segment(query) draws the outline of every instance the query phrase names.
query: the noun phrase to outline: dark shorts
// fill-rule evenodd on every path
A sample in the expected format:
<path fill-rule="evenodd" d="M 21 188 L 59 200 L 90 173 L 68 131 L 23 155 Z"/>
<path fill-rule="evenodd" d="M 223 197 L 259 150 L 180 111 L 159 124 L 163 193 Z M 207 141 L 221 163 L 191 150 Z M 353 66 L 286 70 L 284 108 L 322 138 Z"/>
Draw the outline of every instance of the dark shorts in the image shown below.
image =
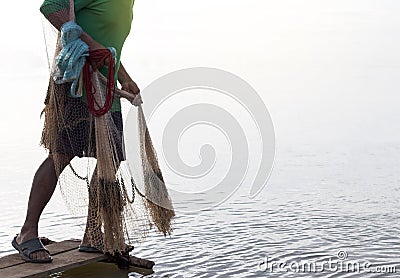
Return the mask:
<path fill-rule="evenodd" d="M 61 126 L 59 137 L 55 150 L 50 150 L 50 154 L 56 152 L 72 157 L 96 157 L 96 142 L 94 117 L 90 113 L 86 103 L 79 98 L 66 97 L 65 104 L 61 113 L 63 122 Z M 123 138 L 123 121 L 121 111 L 116 112 L 110 112 L 113 121 L 109 125 L 109 129 L 115 150 L 118 157 L 119 161 L 125 160 Z"/>

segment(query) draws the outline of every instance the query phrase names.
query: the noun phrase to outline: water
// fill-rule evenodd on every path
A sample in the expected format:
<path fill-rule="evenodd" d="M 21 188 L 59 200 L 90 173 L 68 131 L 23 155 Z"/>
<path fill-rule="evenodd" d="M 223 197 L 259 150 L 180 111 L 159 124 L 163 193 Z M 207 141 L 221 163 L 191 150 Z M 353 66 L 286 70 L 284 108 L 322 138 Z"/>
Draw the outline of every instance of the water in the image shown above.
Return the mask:
<path fill-rule="evenodd" d="M 127 43 L 125 63 L 143 86 L 171 70 L 201 65 L 218 67 L 235 73 L 247 80 L 256 88 L 270 111 L 276 131 L 277 148 L 275 165 L 267 186 L 254 200 L 247 196 L 256 167 L 252 164 L 242 187 L 227 201 L 216 208 L 196 213 L 178 213 L 174 233 L 169 239 L 153 233 L 142 245 L 136 247 L 133 254 L 156 261 L 153 274 L 119 271 L 113 265 L 95 264 L 58 274 L 53 277 L 140 277 L 145 274 L 155 277 L 310 277 L 310 273 L 281 272 L 277 269 L 264 271 L 266 256 L 270 262 L 294 262 L 293 268 L 302 262 L 339 262 L 338 253 L 348 255 L 345 261 L 368 262 L 374 267 L 397 267 L 397 275 L 400 270 L 399 210 L 400 186 L 399 162 L 400 149 L 399 75 L 400 71 L 398 3 L 394 1 L 314 1 L 264 1 L 251 1 L 247 4 L 231 1 L 222 23 L 219 11 L 229 2 L 221 0 L 218 5 L 206 1 L 192 7 L 170 1 L 154 8 L 151 3 L 137 2 L 134 38 Z M 20 88 L 21 81 L 2 68 L 4 83 L 3 105 L 1 110 L 0 165 L 1 174 L 0 219 L 0 257 L 13 252 L 10 241 L 23 222 L 31 180 L 38 165 L 46 154 L 38 145 L 42 123 L 38 117 L 47 77 L 45 63 L 31 58 L 27 65 L 31 70 L 22 71 L 21 77 L 30 89 Z M 40 225 L 40 234 L 55 240 L 82 237 L 83 232 L 68 213 L 58 191 L 44 212 Z M 327 268 L 324 273 L 313 273 L 317 277 L 392 277 L 396 275 L 331 271 Z M 184 147 L 182 155 L 190 158 L 200 148 L 196 145 L 194 152 Z M 155 24 L 154 17 L 144 16 L 150 11 L 156 12 L 159 24 Z M 224 39 L 220 37 L 220 30 L 227 30 Z M 200 15 L 210 13 L 207 21 Z M 164 167 L 167 176 L 174 176 Z M 189 16 L 197 10 L 197 16 Z M 160 36 L 148 36 L 149 32 Z M 237 33 L 242 34 L 239 43 Z M 181 20 L 189 23 L 182 26 Z M 22 95 L 16 100 L 17 93 Z"/>

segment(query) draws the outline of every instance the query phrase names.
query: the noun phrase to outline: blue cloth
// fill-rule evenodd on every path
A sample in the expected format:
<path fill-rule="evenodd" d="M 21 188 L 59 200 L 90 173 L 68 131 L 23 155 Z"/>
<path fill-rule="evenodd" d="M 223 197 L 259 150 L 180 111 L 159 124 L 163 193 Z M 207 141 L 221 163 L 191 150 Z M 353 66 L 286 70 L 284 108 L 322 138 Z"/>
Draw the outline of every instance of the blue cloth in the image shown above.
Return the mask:
<path fill-rule="evenodd" d="M 83 32 L 82 28 L 73 21 L 64 23 L 61 29 L 61 44 L 62 48 L 59 54 L 56 58 L 56 69 L 53 75 L 53 78 L 56 84 L 61 84 L 69 82 L 72 82 L 70 94 L 73 97 L 81 97 L 76 92 L 80 75 L 86 61 L 86 57 L 89 56 L 89 46 L 79 38 Z M 117 54 L 115 47 L 108 47 L 114 59 L 115 59 Z"/>
<path fill-rule="evenodd" d="M 72 82 L 71 89 L 70 93 L 72 97 L 81 97 L 76 92 L 80 75 L 83 67 L 86 61 L 86 56 L 89 56 L 89 46 L 84 42 L 80 38 L 83 32 L 82 28 L 74 22 L 71 21 L 64 24 L 61 29 L 61 44 L 62 48 L 59 54 L 56 58 L 56 69 L 53 75 L 54 83 L 60 84 L 70 82 Z"/>

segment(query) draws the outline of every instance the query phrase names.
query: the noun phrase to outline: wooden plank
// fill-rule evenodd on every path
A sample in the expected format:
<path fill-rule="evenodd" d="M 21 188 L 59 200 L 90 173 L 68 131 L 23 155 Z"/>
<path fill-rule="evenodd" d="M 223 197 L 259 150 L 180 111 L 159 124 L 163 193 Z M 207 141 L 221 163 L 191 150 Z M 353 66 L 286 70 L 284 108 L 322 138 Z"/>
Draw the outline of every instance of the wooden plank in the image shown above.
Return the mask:
<path fill-rule="evenodd" d="M 54 256 L 54 261 L 49 264 L 36 264 L 26 263 L 8 268 L 1 270 L 0 273 L 1 277 L 7 277 L 11 278 L 22 277 L 41 277 L 78 267 L 83 265 L 102 260 L 104 260 L 106 256 L 102 254 L 84 253 L 75 250 L 71 251 L 65 252 Z"/>
<path fill-rule="evenodd" d="M 78 267 L 83 265 L 102 260 L 106 259 L 106 255 L 97 253 L 86 253 L 80 252 L 75 248 L 73 250 L 62 252 L 57 253 L 53 255 L 53 262 L 48 264 L 40 264 L 24 263 L 5 268 L 0 270 L 0 277 L 14 278 L 21 277 L 41 277 L 49 275 L 55 273 Z"/>
<path fill-rule="evenodd" d="M 65 252 L 79 248 L 80 240 L 65 240 L 65 241 L 53 243 L 49 245 L 45 246 L 50 252 L 52 256 Z M 20 265 L 25 263 L 21 258 L 19 254 L 17 254 L 19 253 L 13 254 L 0 258 L 0 270 L 17 265 Z"/>
<path fill-rule="evenodd" d="M 77 251 L 81 240 L 65 240 L 67 241 L 58 242 L 45 246 L 50 252 L 53 258 L 53 263 L 41 264 L 27 263 L 20 258 L 19 254 L 13 254 L 0 258 L 0 277 L 14 278 L 27 277 L 40 277 L 47 276 L 51 274 L 79 267 L 93 262 L 104 261 L 116 263 L 120 266 L 119 260 L 123 258 L 123 262 L 127 262 L 129 268 L 129 265 L 144 268 L 151 270 L 154 265 L 154 262 L 132 256 L 130 256 L 130 260 L 126 260 L 122 257 L 111 257 L 100 253 L 86 253 Z"/>
<path fill-rule="evenodd" d="M 45 247 L 50 251 L 53 258 L 53 263 L 47 264 L 37 264 L 27 263 L 20 258 L 19 254 L 13 254 L 0 258 L 0 277 L 8 277 L 12 278 L 17 277 L 43 277 L 43 276 L 77 267 L 82 265 L 101 260 L 105 260 L 106 256 L 102 254 L 94 254 L 78 252 L 78 247 L 80 243 L 80 240 L 68 240 L 51 244 Z"/>

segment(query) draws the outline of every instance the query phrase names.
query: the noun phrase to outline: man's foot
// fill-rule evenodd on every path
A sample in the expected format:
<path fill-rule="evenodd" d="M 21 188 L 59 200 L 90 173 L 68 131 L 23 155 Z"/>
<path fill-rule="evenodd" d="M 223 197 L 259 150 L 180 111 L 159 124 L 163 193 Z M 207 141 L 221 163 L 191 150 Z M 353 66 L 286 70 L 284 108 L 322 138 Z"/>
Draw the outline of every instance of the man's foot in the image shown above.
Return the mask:
<path fill-rule="evenodd" d="M 43 260 L 47 260 L 51 259 L 51 257 L 49 253 L 47 251 L 43 250 L 38 250 L 36 251 L 31 253 L 28 257 L 33 260 L 39 260 L 37 261 Z M 20 235 L 19 233 L 15 239 L 15 242 L 19 245 L 30 240 L 38 237 L 39 236 L 35 233 L 22 233 L 21 231 Z"/>
<path fill-rule="evenodd" d="M 80 252 L 91 253 L 103 253 L 103 251 L 94 247 L 90 246 L 86 246 L 81 244 L 79 247 L 78 251 Z"/>
<path fill-rule="evenodd" d="M 26 262 L 37 263 L 48 263 L 52 262 L 53 259 L 51 258 L 50 253 L 44 246 L 38 237 L 37 237 L 18 243 L 17 240 L 18 235 L 16 236 L 15 236 L 12 242 L 12 246 L 18 251 L 22 259 L 26 261 Z M 42 258 L 39 256 L 35 256 L 35 254 L 39 253 L 43 253 L 42 252 L 46 253 L 47 256 Z"/>
<path fill-rule="evenodd" d="M 97 248 L 93 247 L 89 245 L 90 246 L 82 245 L 82 243 L 79 247 L 78 251 L 80 252 L 93 253 L 103 253 L 103 251 Z M 134 246 L 127 244 L 126 245 L 125 253 L 128 253 L 134 250 Z"/>
<path fill-rule="evenodd" d="M 88 234 L 87 236 L 87 232 L 85 232 L 85 233 L 82 240 L 78 250 L 81 252 L 92 253 L 103 253 L 103 251 L 102 250 L 95 247 L 93 247 L 91 243 Z M 98 232 L 100 236 L 101 234 L 101 230 L 99 228 Z"/>
<path fill-rule="evenodd" d="M 80 246 L 79 245 L 79 250 L 80 252 L 95 253 L 103 253 L 103 251 L 102 250 L 92 246 L 90 241 L 86 233 L 85 233 Z M 126 244 L 126 248 L 125 252 L 129 253 L 130 252 L 134 250 L 134 246 Z"/>

